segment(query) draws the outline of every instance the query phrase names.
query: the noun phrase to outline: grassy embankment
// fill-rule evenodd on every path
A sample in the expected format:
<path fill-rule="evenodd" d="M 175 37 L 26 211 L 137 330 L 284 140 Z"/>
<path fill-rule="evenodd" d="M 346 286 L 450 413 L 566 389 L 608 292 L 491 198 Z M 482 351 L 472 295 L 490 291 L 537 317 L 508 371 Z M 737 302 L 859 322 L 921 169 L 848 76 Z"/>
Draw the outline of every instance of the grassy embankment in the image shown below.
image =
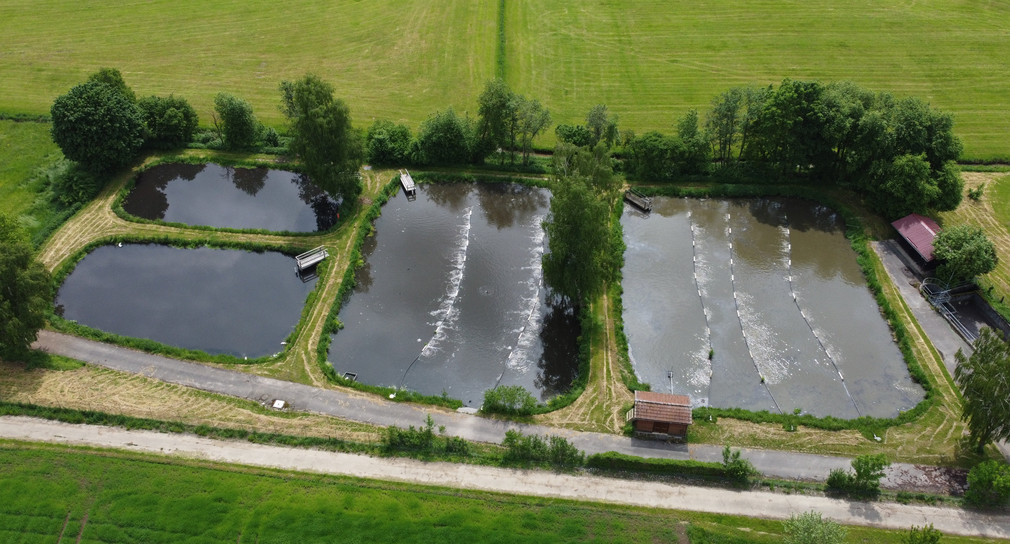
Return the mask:
<path fill-rule="evenodd" d="M 761 543 L 781 542 L 784 525 L 778 521 L 526 497 L 235 466 L 141 454 L 0 441 L 0 464 L 7 467 L 0 475 L 0 538 L 28 542 L 76 541 L 81 542 L 330 542 L 334 540 L 401 542 L 645 542 L 656 541 L 701 544 L 708 542 Z M 903 533 L 850 526 L 847 542 L 899 543 Z M 945 535 L 944 543 L 980 543 L 992 540 Z"/>
<path fill-rule="evenodd" d="M 0 212 L 16 218 L 27 228 L 36 245 L 60 222 L 65 219 L 52 204 L 47 189 L 46 170 L 62 159 L 62 154 L 50 138 L 50 124 L 44 123 L 0 120 Z"/>
<path fill-rule="evenodd" d="M 246 98 L 267 124 L 280 127 L 277 83 L 313 72 L 334 84 L 361 127 L 380 117 L 416 126 L 432 112 L 450 107 L 475 114 L 476 98 L 485 82 L 502 70 L 514 90 L 543 101 L 558 123 L 581 122 L 591 105 L 603 103 L 620 116 L 622 129 L 673 131 L 675 120 L 691 107 L 705 111 L 714 96 L 732 86 L 777 84 L 784 78 L 830 81 L 851 80 L 869 89 L 922 98 L 938 109 L 954 113 L 967 158 L 1010 158 L 1005 136 L 1010 131 L 1009 62 L 1004 39 L 1010 28 L 1010 6 L 1000 2 L 914 2 L 851 0 L 837 2 L 767 1 L 741 3 L 648 1 L 625 3 L 526 0 L 504 3 L 504 59 L 499 63 L 498 2 L 373 2 L 365 9 L 350 0 L 321 4 L 295 3 L 280 10 L 265 0 L 165 4 L 12 0 L 0 6 L 0 72 L 0 112 L 47 113 L 52 100 L 101 66 L 117 66 L 139 96 L 175 94 L 189 99 L 209 127 L 213 96 L 222 90 Z"/>

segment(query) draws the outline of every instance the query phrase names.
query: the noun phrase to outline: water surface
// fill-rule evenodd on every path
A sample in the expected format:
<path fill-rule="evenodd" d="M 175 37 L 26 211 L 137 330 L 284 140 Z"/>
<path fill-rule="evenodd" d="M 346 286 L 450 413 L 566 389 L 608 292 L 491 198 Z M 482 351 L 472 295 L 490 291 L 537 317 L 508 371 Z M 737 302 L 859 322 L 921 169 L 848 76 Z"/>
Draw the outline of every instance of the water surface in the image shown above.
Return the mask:
<path fill-rule="evenodd" d="M 123 210 L 137 217 L 176 223 L 238 229 L 261 229 L 273 231 L 308 232 L 328 230 L 336 223 L 339 203 L 301 174 L 286 171 L 261 168 L 236 168 L 217 165 L 164 164 L 155 166 L 140 173 L 132 190 L 123 201 Z"/>
<path fill-rule="evenodd" d="M 481 403 L 484 391 L 499 384 L 523 386 L 544 400 L 568 389 L 577 370 L 577 320 L 570 310 L 552 304 L 542 281 L 541 258 L 545 243 L 541 222 L 548 212 L 549 194 L 546 190 L 507 184 L 422 184 L 414 202 L 399 194 L 386 204 L 363 250 L 366 265 L 359 270 L 357 288 L 338 314 L 344 328 L 333 336 L 329 359 L 338 373 L 351 372 L 363 383 L 411 389 L 429 395 L 446 394 L 474 407 Z"/>
<path fill-rule="evenodd" d="M 57 309 L 65 318 L 104 331 L 126 336 L 151 339 L 165 344 L 215 354 L 255 357 L 271 355 L 282 350 L 284 341 L 298 321 L 307 295 L 314 287 L 314 280 L 303 283 L 295 273 L 294 258 L 275 252 L 256 253 L 247 251 L 204 248 L 184 249 L 161 245 L 126 244 L 99 247 L 84 258 L 62 284 L 56 299 Z"/>
<path fill-rule="evenodd" d="M 923 399 L 923 389 L 912 382 L 903 359 L 863 277 L 837 215 L 829 209 L 803 201 L 786 199 L 712 200 L 656 198 L 652 215 L 644 215 L 627 207 L 622 220 L 627 248 L 623 273 L 625 329 L 635 370 L 654 390 L 690 395 L 694 404 L 788 413 L 795 411 L 853 419 L 862 415 L 892 417 Z"/>

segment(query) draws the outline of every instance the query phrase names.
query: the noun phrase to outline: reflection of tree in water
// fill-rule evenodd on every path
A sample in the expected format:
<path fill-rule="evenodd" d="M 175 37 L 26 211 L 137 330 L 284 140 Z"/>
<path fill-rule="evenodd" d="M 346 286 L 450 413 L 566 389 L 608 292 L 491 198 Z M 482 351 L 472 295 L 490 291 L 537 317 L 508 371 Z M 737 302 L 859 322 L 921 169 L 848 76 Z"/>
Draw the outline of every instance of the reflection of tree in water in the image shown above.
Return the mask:
<path fill-rule="evenodd" d="M 169 182 L 176 180 L 193 181 L 207 166 L 200 164 L 163 164 L 146 170 L 138 175 L 134 188 L 123 202 L 123 209 L 134 216 L 154 220 L 164 219 L 169 206 L 165 189 Z"/>
<path fill-rule="evenodd" d="M 844 224 L 836 212 L 822 205 L 799 199 L 755 199 L 750 202 L 749 207 L 752 214 L 758 222 L 778 226 L 787 226 L 793 233 L 791 237 L 796 237 L 795 233 L 815 232 L 828 236 L 842 234 Z M 831 280 L 841 274 L 848 283 L 861 283 L 861 273 L 853 265 L 855 256 L 847 251 L 838 251 L 837 248 L 848 248 L 847 244 L 833 245 L 809 244 L 793 244 L 790 254 L 793 268 L 812 269 L 819 278 Z"/>
<path fill-rule="evenodd" d="M 236 188 L 246 193 L 251 196 L 255 196 L 264 187 L 269 171 L 267 168 L 227 168 L 226 173 Z"/>
<path fill-rule="evenodd" d="M 496 183 L 478 185 L 478 196 L 480 204 L 488 223 L 499 229 L 512 227 L 517 220 L 523 220 L 529 218 L 535 211 L 548 205 L 548 199 L 544 191 L 525 187 L 519 184 Z"/>
<path fill-rule="evenodd" d="M 317 231 L 325 231 L 333 227 L 337 222 L 341 201 L 333 199 L 330 195 L 316 185 L 305 173 L 292 176 L 291 182 L 298 188 L 299 199 L 312 208 L 316 218 Z"/>
<path fill-rule="evenodd" d="M 466 202 L 471 185 L 462 183 L 433 183 L 423 185 L 425 193 L 428 199 L 442 207 L 446 207 L 453 211 L 461 211 Z"/>
<path fill-rule="evenodd" d="M 362 243 L 361 254 L 364 264 L 355 270 L 355 292 L 362 293 L 367 293 L 373 283 L 373 279 L 370 262 L 370 257 L 377 245 L 377 236 L 367 236 Z"/>
<path fill-rule="evenodd" d="M 580 326 L 577 313 L 574 307 L 561 301 L 559 297 L 550 296 L 548 302 L 540 335 L 543 352 L 537 364 L 539 371 L 534 384 L 541 392 L 541 400 L 545 400 L 567 391 L 578 374 L 579 353 L 577 339 L 580 333 Z"/>

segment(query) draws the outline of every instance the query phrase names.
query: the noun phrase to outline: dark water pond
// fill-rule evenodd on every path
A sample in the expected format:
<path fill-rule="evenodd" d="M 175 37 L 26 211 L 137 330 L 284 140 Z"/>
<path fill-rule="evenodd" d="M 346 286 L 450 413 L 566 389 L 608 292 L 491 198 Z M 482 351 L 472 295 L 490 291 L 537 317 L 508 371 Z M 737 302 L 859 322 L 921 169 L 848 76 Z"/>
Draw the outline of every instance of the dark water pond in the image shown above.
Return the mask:
<path fill-rule="evenodd" d="M 124 210 L 137 217 L 168 222 L 226 228 L 298 232 L 325 231 L 336 223 L 339 203 L 301 174 L 285 171 L 262 168 L 235 168 L 216 165 L 163 164 L 151 168 L 138 175 L 134 188 L 123 201 Z"/>
<path fill-rule="evenodd" d="M 890 418 L 920 402 L 925 392 L 911 380 L 907 368 L 861 272 L 836 213 L 808 202 L 788 199 L 712 200 L 657 198 L 652 215 L 646 216 L 626 208 L 622 221 L 627 248 L 624 271 L 624 322 L 635 371 L 655 390 L 689 395 L 695 404 L 789 413 L 797 409 L 814 415 L 853 418 L 865 415 Z"/>
<path fill-rule="evenodd" d="M 474 407 L 481 403 L 484 391 L 498 385 L 519 384 L 544 400 L 568 389 L 577 371 L 578 319 L 570 312 L 552 305 L 542 282 L 541 258 L 545 244 L 541 223 L 550 208 L 547 190 L 500 184 L 420 184 L 416 201 L 408 201 L 401 193 L 388 201 L 375 225 L 375 235 L 367 240 L 363 253 L 366 264 L 359 270 L 357 287 L 338 315 L 345 327 L 333 336 L 329 359 L 338 373 L 351 372 L 363 383 L 411 389 L 430 396 L 444 393 Z"/>
<path fill-rule="evenodd" d="M 65 318 L 104 331 L 132 337 L 147 338 L 169 345 L 219 354 L 254 357 L 271 355 L 282 350 L 284 341 L 298 321 L 307 295 L 314 287 L 314 280 L 303 283 L 295 273 L 294 258 L 275 252 L 257 253 L 245 251 L 204 248 L 184 249 L 160 245 L 126 244 L 121 247 L 111 245 L 97 248 L 82 260 L 61 286 L 56 299 L 57 308 Z"/>

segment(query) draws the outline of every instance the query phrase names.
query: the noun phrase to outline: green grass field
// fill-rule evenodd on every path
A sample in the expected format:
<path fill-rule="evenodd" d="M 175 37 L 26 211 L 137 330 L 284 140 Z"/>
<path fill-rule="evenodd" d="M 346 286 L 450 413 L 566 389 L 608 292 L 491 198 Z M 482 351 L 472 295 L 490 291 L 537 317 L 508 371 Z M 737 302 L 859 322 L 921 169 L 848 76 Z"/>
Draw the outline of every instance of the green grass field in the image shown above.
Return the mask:
<path fill-rule="evenodd" d="M 269 124 L 281 125 L 279 82 L 313 72 L 332 83 L 349 104 L 356 123 L 365 127 L 374 117 L 417 123 L 435 110 L 453 106 L 462 111 L 469 107 L 486 80 L 493 77 L 498 4 L 490 2 L 447 1 L 406 3 L 399 0 L 279 3 L 266 0 L 238 0 L 158 2 L 11 0 L 0 5 L 0 111 L 47 113 L 54 98 L 103 66 L 117 67 L 138 96 L 175 94 L 187 98 L 197 109 L 203 124 L 209 126 L 214 94 L 225 91 L 250 100 L 258 116 Z"/>
<path fill-rule="evenodd" d="M 786 78 L 828 81 L 850 79 L 870 89 L 918 96 L 955 115 L 957 132 L 966 143 L 966 158 L 1010 157 L 1010 77 L 1010 4 L 1003 2 L 928 0 L 923 2 L 852 0 L 817 2 L 766 0 L 744 2 L 694 1 L 509 0 L 505 16 L 507 80 L 515 90 L 540 99 L 553 113 L 556 122 L 580 122 L 591 105 L 604 102 L 620 116 L 623 129 L 672 131 L 675 120 L 689 108 L 707 109 L 712 96 L 732 86 L 773 84 Z M 189 98 L 209 127 L 213 95 L 226 90 L 248 99 L 265 122 L 280 127 L 277 84 L 312 71 L 334 84 L 360 127 L 379 117 L 416 125 L 433 111 L 451 106 L 474 114 L 476 96 L 496 69 L 498 2 L 404 2 L 395 0 L 273 3 L 263 0 L 184 1 L 168 3 L 48 0 L 10 0 L 0 6 L 0 111 L 46 113 L 53 99 L 102 66 L 118 67 L 138 95 L 174 93 Z"/>
<path fill-rule="evenodd" d="M 544 99 L 559 120 L 579 118 L 595 103 L 605 103 L 621 117 L 621 126 L 673 132 L 675 120 L 690 107 L 705 111 L 714 95 L 732 86 L 777 84 L 784 78 L 822 81 L 851 80 L 869 89 L 918 96 L 955 115 L 955 131 L 965 142 L 965 157 L 1010 157 L 1010 101 L 1010 41 L 1010 3 L 937 0 L 918 2 L 844 0 L 825 2 L 766 0 L 742 2 L 707 0 L 678 1 L 650 0 L 637 2 L 525 0 L 508 4 L 509 35 L 508 80 L 513 87 Z"/>
<path fill-rule="evenodd" d="M 780 543 L 783 523 L 712 514 L 700 514 L 504 495 L 240 467 L 97 450 L 82 450 L 51 446 L 0 442 L 0 533 L 0 541 L 7 542 L 205 543 L 218 542 L 445 542 L 677 542 L 677 535 L 688 522 L 703 536 L 692 543 Z M 900 533 L 852 527 L 847 542 L 899 543 Z M 990 542 L 986 540 L 944 536 L 944 543 Z"/>

